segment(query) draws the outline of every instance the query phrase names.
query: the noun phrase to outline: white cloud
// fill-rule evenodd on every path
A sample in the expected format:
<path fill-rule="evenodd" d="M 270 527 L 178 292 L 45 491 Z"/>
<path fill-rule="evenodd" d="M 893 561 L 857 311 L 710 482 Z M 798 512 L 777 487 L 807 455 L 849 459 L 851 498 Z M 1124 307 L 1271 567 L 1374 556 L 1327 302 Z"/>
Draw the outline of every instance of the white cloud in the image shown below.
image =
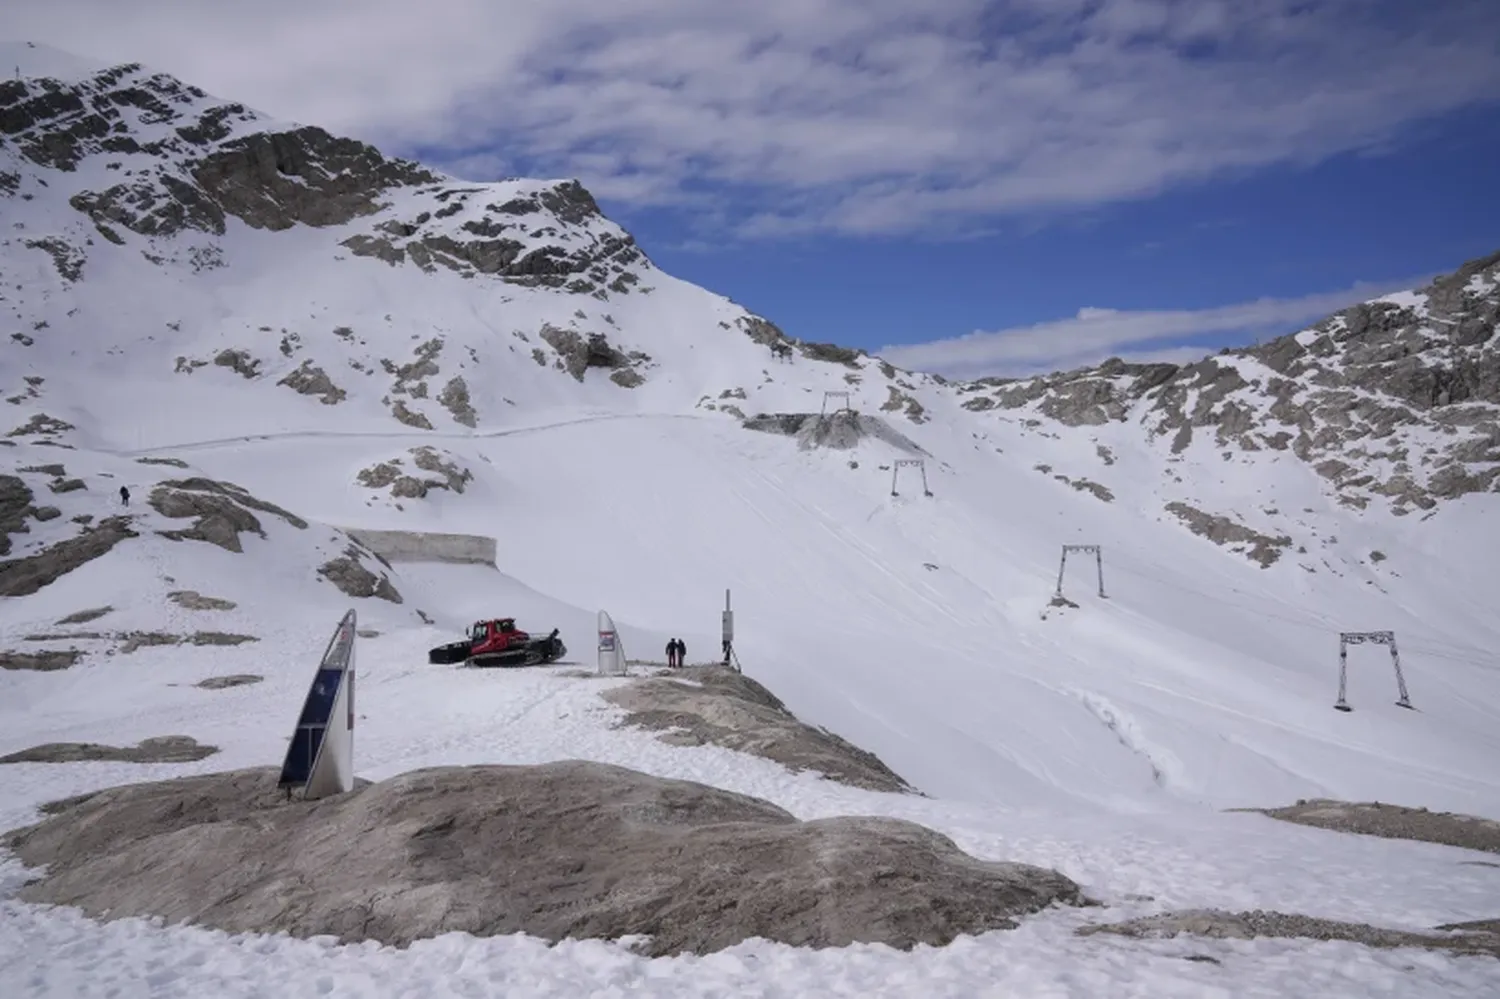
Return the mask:
<path fill-rule="evenodd" d="M 150 0 L 7 0 L 7 31 L 108 61 L 141 60 L 272 114 L 358 135 L 397 151 L 451 147 L 456 169 L 525 162 L 533 172 L 580 177 L 603 196 L 631 204 L 699 203 L 706 185 L 727 185 L 735 210 L 722 223 L 762 237 L 824 229 L 852 233 L 950 230 L 1040 208 L 1084 206 L 1152 194 L 1172 185 L 1279 163 L 1308 163 L 1338 152 L 1380 146 L 1411 121 L 1500 95 L 1499 5 L 1442 0 L 987 0 L 769 0 L 740 4 L 679 0 L 430 0 L 420 5 L 401 0 L 264 0 L 251 6 Z"/>
<path fill-rule="evenodd" d="M 1359 283 L 1349 288 L 1291 298 L 1264 298 L 1249 302 L 1194 310 L 1123 310 L 1087 307 L 1070 318 L 965 335 L 925 343 L 887 346 L 877 353 L 899 367 L 937 373 L 956 378 L 1027 375 L 1096 364 L 1114 355 L 1132 361 L 1158 360 L 1179 363 L 1213 353 L 1224 341 L 1253 342 L 1257 337 L 1280 335 L 1307 325 L 1348 306 L 1396 291 L 1426 285 L 1431 276 L 1388 283 Z M 1214 337 L 1214 347 L 1191 342 Z"/>

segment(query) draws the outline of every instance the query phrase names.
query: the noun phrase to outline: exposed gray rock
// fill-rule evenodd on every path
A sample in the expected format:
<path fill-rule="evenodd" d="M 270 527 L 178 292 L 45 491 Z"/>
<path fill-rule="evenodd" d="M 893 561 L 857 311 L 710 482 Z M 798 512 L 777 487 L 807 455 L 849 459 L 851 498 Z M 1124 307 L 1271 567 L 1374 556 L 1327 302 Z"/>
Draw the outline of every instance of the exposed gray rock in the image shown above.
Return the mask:
<path fill-rule="evenodd" d="M 797 772 L 811 770 L 848 785 L 876 791 L 903 793 L 915 790 L 872 754 L 827 731 L 807 725 L 795 717 L 769 690 L 744 674 L 721 666 L 685 667 L 669 675 L 640 679 L 604 692 L 602 697 L 628 711 L 624 724 L 665 731 L 660 740 L 675 745 L 715 745 L 763 757 Z"/>
<path fill-rule="evenodd" d="M 403 598 L 383 572 L 378 575 L 364 566 L 357 548 L 351 544 L 342 556 L 329 561 L 319 568 L 318 574 L 330 582 L 346 595 L 358 598 L 376 597 L 397 604 L 403 603 Z"/>
<path fill-rule="evenodd" d="M 168 599 L 180 606 L 188 609 L 206 611 L 224 611 L 236 609 L 237 604 L 230 600 L 202 595 L 196 591 L 190 590 L 180 590 L 167 593 Z"/>
<path fill-rule="evenodd" d="M 129 762 L 136 763 L 168 763 L 191 762 L 205 758 L 219 751 L 217 747 L 197 743 L 195 739 L 188 736 L 172 735 L 145 739 L 133 747 L 120 747 L 91 743 L 64 742 L 43 744 L 0 757 L 0 764 L 15 763 L 68 763 L 90 761 Z"/>
<path fill-rule="evenodd" d="M 440 179 L 415 163 L 385 157 L 365 143 L 333 136 L 317 127 L 303 127 L 291 131 L 255 134 L 225 143 L 194 168 L 191 176 L 217 207 L 256 228 L 279 230 L 302 224 L 319 227 L 341 225 L 381 209 L 380 195 L 390 187 L 436 183 Z"/>
<path fill-rule="evenodd" d="M 1296 334 L 1185 365 L 1129 364 L 1114 358 L 1094 367 L 1024 379 L 983 379 L 957 386 L 968 410 L 1024 409 L 1073 427 L 1139 419 L 1153 435 L 1170 436 L 1172 452 L 1179 454 L 1208 435 L 1229 454 L 1286 449 L 1327 477 L 1336 499 L 1361 510 L 1376 498 L 1387 498 L 1393 514 L 1432 508 L 1440 500 L 1500 489 L 1500 339 L 1495 333 L 1500 307 L 1500 254 L 1491 254 L 1418 291 L 1426 309 L 1388 302 L 1363 302 Z M 1442 434 L 1440 450 L 1410 467 L 1403 456 L 1393 467 L 1370 463 L 1370 445 L 1378 443 L 1393 451 L 1418 450 L 1435 434 Z"/>
<path fill-rule="evenodd" d="M 403 470 L 401 458 L 394 458 L 359 471 L 356 476 L 358 482 L 368 488 L 377 489 L 389 488 L 391 495 L 396 498 L 423 498 L 431 488 L 448 489 L 461 494 L 473 477 L 472 471 L 462 467 L 450 456 L 446 459 L 436 450 L 427 446 L 421 446 L 408 451 L 419 470 L 433 475 L 421 478 L 408 474 Z"/>
<path fill-rule="evenodd" d="M 33 555 L 0 562 L 0 596 L 14 597 L 27 596 L 50 584 L 60 577 L 105 554 L 126 538 L 139 536 L 130 526 L 131 518 L 123 516 L 105 518 L 96 525 L 85 527 L 79 535 L 52 545 Z"/>
<path fill-rule="evenodd" d="M 876 438 L 910 454 L 923 455 L 927 454 L 920 446 L 891 427 L 883 419 L 842 409 L 832 414 L 797 413 L 758 414 L 744 421 L 742 425 L 748 429 L 794 437 L 803 451 L 819 447 L 841 450 L 849 450 L 866 438 Z"/>
<path fill-rule="evenodd" d="M 1349 833 L 1436 843 L 1485 852 L 1500 853 L 1500 821 L 1455 813 L 1431 812 L 1424 808 L 1411 808 L 1379 802 L 1352 803 L 1328 799 L 1298 800 L 1295 805 L 1268 809 L 1239 808 L 1231 811 L 1255 812 L 1289 822 Z"/>
<path fill-rule="evenodd" d="M 391 404 L 392 415 L 403 424 L 425 430 L 433 430 L 431 422 L 423 414 L 410 410 L 404 400 L 398 399 Z"/>
<path fill-rule="evenodd" d="M 440 480 L 428 480 L 428 484 L 443 487 L 458 493 L 463 493 L 467 483 L 473 479 L 473 474 L 469 469 L 461 467 L 450 455 L 446 461 L 433 447 L 421 446 L 409 450 L 418 469 L 441 476 Z"/>
<path fill-rule="evenodd" d="M 81 650 L 69 649 L 67 650 L 48 650 L 37 652 L 0 652 L 0 669 L 36 671 L 54 671 L 68 668 L 76 664 L 83 654 Z"/>
<path fill-rule="evenodd" d="M 264 677 L 256 674 L 230 674 L 206 678 L 193 686 L 200 688 L 211 690 L 223 689 L 254 684 L 263 681 Z"/>
<path fill-rule="evenodd" d="M 612 379 L 623 387 L 635 387 L 645 380 L 634 368 L 635 364 L 644 359 L 644 355 L 630 355 L 611 345 L 604 334 L 590 333 L 586 335 L 545 324 L 537 335 L 560 354 L 560 366 L 581 383 L 588 369 L 597 367 L 610 370 Z"/>
<path fill-rule="evenodd" d="M 882 411 L 890 412 L 903 411 L 907 418 L 918 424 L 928 421 L 924 408 L 916 398 L 902 391 L 894 385 L 888 386 L 889 396 L 887 400 L 881 407 Z"/>
<path fill-rule="evenodd" d="M 150 465 L 162 465 L 185 469 L 189 467 L 188 463 L 178 458 L 166 457 L 151 457 L 142 457 L 135 459 L 138 463 Z"/>
<path fill-rule="evenodd" d="M 69 282 L 75 282 L 80 279 L 86 258 L 82 251 L 65 240 L 55 237 L 48 237 L 41 239 L 28 239 L 23 242 L 27 247 L 43 251 L 52 259 L 55 268 L 59 275 Z"/>
<path fill-rule="evenodd" d="M 219 352 L 212 361 L 217 366 L 226 367 L 247 379 L 253 379 L 258 376 L 259 372 L 260 361 L 252 357 L 247 350 L 240 349 L 227 349 Z"/>
<path fill-rule="evenodd" d="M 33 415 L 26 423 L 8 432 L 6 436 L 12 438 L 31 436 L 53 437 L 74 429 L 73 425 L 43 413 Z"/>
<path fill-rule="evenodd" d="M 1184 933 L 1218 939 L 1295 938 L 1348 941 L 1376 948 L 1414 947 L 1466 955 L 1484 955 L 1500 958 L 1500 934 L 1481 930 L 1457 935 L 1426 934 L 1375 927 L 1368 925 L 1260 910 L 1236 913 L 1210 909 L 1196 909 L 1148 916 L 1112 924 L 1097 924 L 1079 928 L 1076 933 L 1083 937 L 1103 933 L 1150 939 L 1172 938 Z"/>
<path fill-rule="evenodd" d="M 154 487 L 148 500 L 149 505 L 164 516 L 173 519 L 196 518 L 191 527 L 158 532 L 171 540 L 196 540 L 211 543 L 235 553 L 244 551 L 239 536 L 241 532 L 252 532 L 264 539 L 267 535 L 252 510 L 275 515 L 298 529 L 307 528 L 306 521 L 273 504 L 258 499 L 236 484 L 197 477 L 181 480 L 166 480 Z"/>
<path fill-rule="evenodd" d="M 1180 518 L 1192 532 L 1217 544 L 1239 551 L 1265 568 L 1276 562 L 1284 549 L 1291 545 L 1291 538 L 1287 536 L 1272 537 L 1253 530 L 1224 516 L 1211 514 L 1181 502 L 1175 501 L 1165 505 L 1165 509 Z"/>
<path fill-rule="evenodd" d="M 1054 871 L 1025 865 L 977 860 L 931 829 L 895 819 L 842 817 L 803 822 L 767 802 L 706 786 L 595 763 L 569 761 L 533 766 L 446 767 L 415 771 L 318 801 L 287 800 L 276 788 L 277 769 L 261 768 L 113 788 L 46 806 L 47 819 L 2 839 L 23 863 L 46 870 L 19 890 L 22 901 L 76 906 L 97 917 L 154 916 L 237 932 L 329 935 L 345 942 L 372 939 L 396 946 L 454 931 L 486 936 L 524 932 L 550 941 L 648 936 L 644 950 L 652 956 L 713 952 L 756 937 L 798 946 L 825 947 L 872 941 L 903 949 L 945 945 L 959 935 L 1016 927 L 1018 917 L 1055 904 L 1089 904 L 1076 884 Z"/>
<path fill-rule="evenodd" d="M 86 623 L 100 618 L 114 611 L 113 606 L 103 606 L 103 607 L 87 609 L 71 613 L 60 619 L 55 623 L 59 626 Z"/>
<path fill-rule="evenodd" d="M 34 494 L 24 480 L 14 475 L 0 475 L 0 555 L 8 555 L 12 549 L 11 533 L 29 533 L 30 529 L 26 522 L 28 515 L 33 508 Z"/>
<path fill-rule="evenodd" d="M 335 385 L 325 371 L 308 360 L 304 360 L 298 367 L 278 381 L 278 385 L 289 387 L 300 394 L 317 396 L 324 405 L 336 404 L 344 400 L 347 394 L 343 389 Z"/>
<path fill-rule="evenodd" d="M 200 631 L 189 634 L 176 634 L 161 632 L 127 632 L 114 636 L 119 642 L 118 651 L 123 654 L 133 653 L 143 648 L 182 645 L 227 647 L 259 641 L 255 636 L 214 631 Z"/>
<path fill-rule="evenodd" d="M 454 421 L 471 428 L 477 427 L 477 416 L 472 406 L 466 382 L 462 376 L 456 376 L 449 380 L 438 397 L 438 402 L 448 410 Z"/>

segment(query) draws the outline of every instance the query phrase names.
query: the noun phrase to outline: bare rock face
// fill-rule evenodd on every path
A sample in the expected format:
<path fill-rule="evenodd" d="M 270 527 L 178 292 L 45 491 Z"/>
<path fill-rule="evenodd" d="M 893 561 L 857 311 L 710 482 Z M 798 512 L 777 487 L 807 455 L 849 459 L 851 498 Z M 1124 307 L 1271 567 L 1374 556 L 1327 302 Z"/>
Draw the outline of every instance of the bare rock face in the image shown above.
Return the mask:
<path fill-rule="evenodd" d="M 79 535 L 52 545 L 37 553 L 22 558 L 0 561 L 0 596 L 12 597 L 27 596 L 50 584 L 62 576 L 107 553 L 124 539 L 139 536 L 131 527 L 132 519 L 126 515 L 107 518 L 92 526 L 85 526 Z"/>
<path fill-rule="evenodd" d="M 580 382 L 584 381 L 586 371 L 591 368 L 602 368 L 610 371 L 612 380 L 623 387 L 634 388 L 645 381 L 637 369 L 637 365 L 647 360 L 646 355 L 636 352 L 627 353 L 612 345 L 604 334 L 592 333 L 586 335 L 544 324 L 538 335 L 560 355 L 559 366 Z"/>
<path fill-rule="evenodd" d="M 623 723 L 663 731 L 662 741 L 675 745 L 715 745 L 760 756 L 797 771 L 814 771 L 841 783 L 870 790 L 897 793 L 911 793 L 914 789 L 872 754 L 827 731 L 800 722 L 767 688 L 740 673 L 721 666 L 687 667 L 671 675 L 639 679 L 601 694 L 606 700 L 628 710 Z M 678 675 L 700 687 L 676 681 Z"/>
<path fill-rule="evenodd" d="M 45 672 L 66 669 L 76 664 L 83 654 L 82 650 L 69 649 L 65 650 L 47 650 L 36 652 L 0 652 L 0 669 Z"/>
<path fill-rule="evenodd" d="M 1364 835 L 1437 843 L 1467 849 L 1500 854 L 1500 822 L 1468 815 L 1432 811 L 1379 802 L 1347 802 L 1328 799 L 1299 800 L 1295 805 L 1268 809 L 1232 809 L 1236 811 L 1253 811 L 1284 821 L 1331 830 Z"/>
<path fill-rule="evenodd" d="M 25 523 L 33 508 L 34 494 L 22 478 L 14 475 L 0 475 L 0 555 L 8 555 L 13 547 L 9 536 L 13 533 L 28 533 L 30 529 Z"/>
<path fill-rule="evenodd" d="M 277 384 L 288 387 L 300 394 L 318 397 L 324 405 L 333 405 L 345 400 L 347 393 L 336 385 L 321 367 L 314 366 L 311 361 L 304 360 L 300 366 L 279 380 Z"/>
<path fill-rule="evenodd" d="M 273 504 L 258 499 L 239 486 L 231 483 L 195 477 L 183 480 L 166 480 L 154 487 L 148 500 L 149 505 L 165 517 L 176 519 L 195 518 L 191 527 L 158 532 L 171 540 L 194 540 L 208 542 L 235 553 L 244 551 L 238 534 L 249 531 L 265 539 L 265 531 L 252 510 L 275 515 L 300 530 L 308 527 L 306 521 Z"/>
<path fill-rule="evenodd" d="M 237 932 L 284 932 L 301 937 L 328 934 L 346 942 L 371 939 L 398 946 L 454 930 L 484 936 L 523 932 L 553 941 L 647 935 L 650 955 L 714 952 L 754 937 L 814 948 L 875 941 L 899 948 L 946 945 L 957 936 L 1016 927 L 1016 918 L 1054 904 L 1087 904 L 1078 886 L 1055 871 L 1025 865 L 977 860 L 934 831 L 902 820 L 844 817 L 802 822 L 768 802 L 685 781 L 668 780 L 598 763 L 567 761 L 534 766 L 447 767 L 419 770 L 319 801 L 284 800 L 276 788 L 277 770 L 262 768 L 125 786 L 52 804 L 46 820 L 3 837 L 24 864 L 46 866 L 46 873 L 20 890 L 22 900 L 78 906 L 95 917 L 154 916 Z"/>
<path fill-rule="evenodd" d="M 210 677 L 198 682 L 193 686 L 207 690 L 217 690 L 250 685 L 263 681 L 264 677 L 257 674 L 230 674 Z"/>
<path fill-rule="evenodd" d="M 357 598 L 376 597 L 397 604 L 403 603 L 403 599 L 386 574 L 377 574 L 364 566 L 359 549 L 351 543 L 342 555 L 319 567 L 318 574 L 330 582 L 346 595 Z"/>
<path fill-rule="evenodd" d="M 89 761 L 100 761 L 146 763 L 172 763 L 197 761 L 218 752 L 217 747 L 199 744 L 193 737 L 173 735 L 146 739 L 133 747 L 119 747 L 90 743 L 48 743 L 0 757 L 0 764 L 15 763 L 67 763 Z"/>
<path fill-rule="evenodd" d="M 1400 948 L 1413 947 L 1465 955 L 1484 955 L 1500 958 L 1500 934 L 1488 928 L 1490 921 L 1441 927 L 1437 930 L 1460 930 L 1462 935 L 1424 934 L 1306 916 L 1259 910 L 1236 913 L 1210 909 L 1197 909 L 1155 915 L 1113 924 L 1097 924 L 1077 929 L 1077 935 L 1088 936 L 1102 933 L 1148 939 L 1163 939 L 1185 934 L 1218 939 L 1292 938 L 1347 941 L 1378 948 Z"/>
<path fill-rule="evenodd" d="M 881 419 L 847 410 L 830 413 L 792 413 L 758 414 L 745 420 L 742 425 L 747 429 L 795 437 L 801 450 L 820 448 L 850 450 L 866 439 L 880 440 L 902 451 L 915 455 L 927 454 L 921 447 Z"/>
<path fill-rule="evenodd" d="M 236 609 L 236 603 L 227 599 L 205 596 L 193 590 L 171 591 L 166 595 L 172 602 L 187 609 L 206 611 L 224 611 Z"/>
<path fill-rule="evenodd" d="M 629 234 L 606 222 L 591 194 L 577 181 L 569 181 L 519 194 L 504 201 L 490 200 L 492 188 L 437 185 L 424 186 L 425 206 L 398 217 L 394 215 L 341 243 L 355 255 L 375 257 L 395 267 L 409 262 L 431 273 L 441 267 L 470 278 L 483 276 L 518 285 L 559 288 L 604 300 L 611 294 L 628 294 L 651 265 Z"/>
<path fill-rule="evenodd" d="M 254 227 L 281 231 L 299 223 L 318 227 L 339 225 L 380 210 L 379 194 L 392 186 L 437 183 L 437 177 L 415 163 L 385 157 L 372 147 L 355 140 L 336 137 L 317 127 L 303 127 L 291 131 L 255 134 L 224 143 L 192 169 L 193 178 L 215 205 Z"/>
<path fill-rule="evenodd" d="M 1283 550 L 1291 545 L 1291 537 L 1283 536 L 1272 537 L 1255 531 L 1224 516 L 1211 514 L 1181 502 L 1174 501 L 1166 505 L 1165 509 L 1183 521 L 1192 532 L 1222 546 L 1228 546 L 1241 552 L 1265 568 L 1279 560 Z"/>
<path fill-rule="evenodd" d="M 403 458 L 396 457 L 361 470 L 355 476 L 360 485 L 373 489 L 389 489 L 390 495 L 396 498 L 423 498 L 432 489 L 437 488 L 462 493 L 474 474 L 451 455 L 428 446 L 420 446 L 408 450 L 408 455 L 418 471 L 429 474 L 416 476 L 406 471 Z"/>
<path fill-rule="evenodd" d="M 1139 420 L 1153 436 L 1168 437 L 1176 454 L 1208 437 L 1230 456 L 1268 450 L 1289 451 L 1321 474 L 1340 503 L 1361 509 L 1382 498 L 1395 515 L 1432 507 L 1442 500 L 1500 489 L 1500 275 L 1500 252 L 1471 262 L 1417 292 L 1417 302 L 1379 301 L 1358 304 L 1299 333 L 1187 364 L 1128 364 L 1115 358 L 1094 367 L 1024 379 L 991 378 L 956 386 L 969 410 L 1021 409 L 1072 427 Z"/>

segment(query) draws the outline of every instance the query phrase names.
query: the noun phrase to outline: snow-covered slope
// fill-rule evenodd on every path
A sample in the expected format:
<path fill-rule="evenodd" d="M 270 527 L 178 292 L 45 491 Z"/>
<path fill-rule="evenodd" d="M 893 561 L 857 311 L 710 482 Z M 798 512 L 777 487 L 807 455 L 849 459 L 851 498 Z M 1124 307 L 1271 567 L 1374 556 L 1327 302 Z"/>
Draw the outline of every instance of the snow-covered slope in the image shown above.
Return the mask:
<path fill-rule="evenodd" d="M 312 664 L 338 614 L 353 604 L 365 629 L 357 773 L 373 779 L 424 764 L 592 757 L 765 795 L 802 815 L 874 810 L 928 821 L 980 855 L 1052 864 L 1113 901 L 1144 892 L 1169 905 L 1265 906 L 1404 926 L 1493 916 L 1494 882 L 1441 847 L 1356 842 L 1217 809 L 1319 796 L 1384 800 L 1500 817 L 1500 629 L 1492 615 L 1497 526 L 1495 260 L 1420 295 L 1346 314 L 1295 338 L 1180 369 L 1111 367 L 1017 384 L 950 385 L 832 345 L 797 342 L 730 301 L 662 273 L 574 182 L 462 183 L 307 126 L 276 122 L 139 66 L 99 71 L 24 45 L 3 56 L 45 74 L 0 84 L 0 292 L 11 329 L 0 344 L 1 432 L 1 647 L 11 653 L 82 652 L 70 669 L 0 672 L 0 755 L 46 741 L 128 742 L 173 732 L 222 749 L 196 765 L 26 764 L 0 766 L 0 816 L 13 826 L 50 798 L 127 779 L 279 761 Z M 691 661 L 716 657 L 723 589 L 733 590 L 739 660 L 796 712 L 874 752 L 933 800 L 855 793 L 723 750 L 667 748 L 643 733 L 616 732 L 596 690 L 540 676 L 427 667 L 423 652 L 478 617 L 513 613 L 525 627 L 560 627 L 574 658 L 589 661 L 594 611 L 609 609 L 634 657 L 685 637 Z M 1028 946 L 1112 982 L 1109 994 L 1207 994 L 1212 970 L 1163 958 L 1133 976 L 1122 954 L 1073 942 L 1060 918 L 956 956 L 884 957 L 859 973 L 779 951 L 792 994 L 874 991 L 874 982 L 991 981 Z M 345 531 L 363 528 L 470 533 L 497 539 L 497 567 L 381 564 Z M 1352 995 L 1401 964 L 1373 954 L 1321 964 L 1309 944 L 1290 964 L 1257 965 L 1247 944 L 1235 982 Z M 589 962 L 619 962 L 621 980 L 695 975 L 691 961 L 643 971 L 624 953 L 587 949 L 535 958 L 563 995 L 588 992 Z M 3 902 L 17 953 L 83 939 L 125 952 L 121 929 L 93 929 Z M 1349 649 L 1350 714 L 1334 712 L 1340 631 L 1394 630 L 1415 711 L 1398 708 L 1390 656 L 1378 645 Z M 40 586 L 15 586 L 21 563 L 120 524 L 109 551 Z M 1465 995 L 1469 970 L 1427 957 L 1411 993 Z M 1009 982 L 1033 994 L 1089 988 L 1087 979 L 1032 967 Z M 1103 598 L 1089 552 L 1069 555 L 1063 602 L 1053 600 L 1062 545 L 1102 545 Z M 257 673 L 265 682 L 210 693 L 192 684 L 222 673 Z M 1388 373 L 1440 382 L 1447 395 L 1404 398 Z M 192 972 L 182 986 L 226 994 L 254 984 Z M 267 956 L 289 981 L 305 954 L 290 946 Z M 845 403 L 863 420 L 805 418 Z M 186 607 L 186 590 L 235 605 Z M 230 943 L 194 937 L 221 959 Z M 66 994 L 69 964 L 47 983 Z"/>

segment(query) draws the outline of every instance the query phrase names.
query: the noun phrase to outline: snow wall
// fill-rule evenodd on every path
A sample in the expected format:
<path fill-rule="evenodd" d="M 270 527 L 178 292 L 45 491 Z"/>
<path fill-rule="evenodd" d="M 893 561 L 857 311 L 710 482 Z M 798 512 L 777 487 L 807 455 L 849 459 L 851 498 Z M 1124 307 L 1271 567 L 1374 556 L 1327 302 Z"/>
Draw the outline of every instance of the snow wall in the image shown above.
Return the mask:
<path fill-rule="evenodd" d="M 496 565 L 496 540 L 491 537 L 463 534 L 342 528 L 347 534 L 389 562 L 431 562 Z"/>

